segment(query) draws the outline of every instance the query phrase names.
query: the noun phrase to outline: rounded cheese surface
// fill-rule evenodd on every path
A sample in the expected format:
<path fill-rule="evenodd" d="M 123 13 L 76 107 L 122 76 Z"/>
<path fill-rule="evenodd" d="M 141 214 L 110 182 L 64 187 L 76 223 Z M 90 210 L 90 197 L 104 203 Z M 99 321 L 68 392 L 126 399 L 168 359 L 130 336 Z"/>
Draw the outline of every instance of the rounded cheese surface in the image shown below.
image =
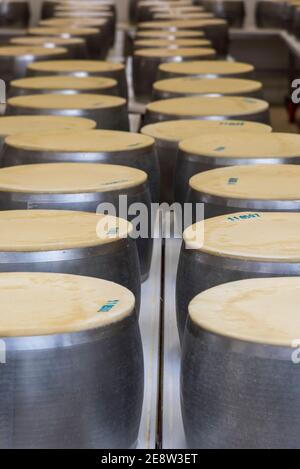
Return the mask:
<path fill-rule="evenodd" d="M 220 132 L 219 134 L 210 135 L 184 140 L 179 145 L 180 149 L 186 153 L 217 158 L 270 158 L 291 158 L 300 156 L 300 134 L 276 133 L 270 133 L 267 135 L 260 133 L 250 132 L 246 135 L 232 134 L 228 133 L 224 134 Z"/>
<path fill-rule="evenodd" d="M 216 256 L 237 259 L 267 262 L 285 262 L 300 263 L 300 213 L 241 212 L 228 215 L 223 215 L 199 222 L 186 229 L 183 236 L 185 243 L 187 249 L 195 249 Z M 200 238 L 204 232 L 204 238 Z"/>
<path fill-rule="evenodd" d="M 96 123 L 92 120 L 76 117 L 52 116 L 27 116 L 6 116 L 0 117 L 0 136 L 7 136 L 21 132 L 32 132 L 33 128 L 37 136 L 40 132 L 49 131 L 58 131 L 71 130 L 75 131 L 89 129 L 93 129 L 96 127 Z"/>
<path fill-rule="evenodd" d="M 151 112 L 166 115 L 210 117 L 245 116 L 268 111 L 269 105 L 267 102 L 262 100 L 238 97 L 196 97 L 171 98 L 173 99 L 160 100 L 153 102 L 147 105 L 146 109 Z"/>
<path fill-rule="evenodd" d="M 37 57 L 61 55 L 67 53 L 67 49 L 62 48 L 58 47 L 52 48 L 51 49 L 42 47 L 19 46 L 15 46 L 11 45 L 11 46 L 0 47 L 0 58 L 18 57 L 31 56 Z"/>
<path fill-rule="evenodd" d="M 166 48 L 191 47 L 196 47 L 211 46 L 211 41 L 204 39 L 176 39 L 172 40 L 164 39 L 141 39 L 134 42 L 134 46 L 146 47 L 150 47 L 155 48 L 153 47 Z"/>
<path fill-rule="evenodd" d="M 224 76 L 228 75 L 241 74 L 251 73 L 254 71 L 254 67 L 250 64 L 237 62 L 225 61 L 219 60 L 221 61 L 196 61 L 192 62 L 172 63 L 161 64 L 159 68 L 160 70 L 165 72 L 192 75 L 220 75 Z"/>
<path fill-rule="evenodd" d="M 82 28 L 75 25 L 72 28 L 71 24 L 64 27 L 62 26 L 58 28 L 46 27 L 42 27 L 30 28 L 28 32 L 29 34 L 36 35 L 41 36 L 39 35 L 46 36 L 84 36 L 99 35 L 99 29 L 95 28 Z"/>
<path fill-rule="evenodd" d="M 113 79 L 100 77 L 85 77 L 63 76 L 58 77 L 53 75 L 48 77 L 40 77 L 26 78 L 12 81 L 10 85 L 16 88 L 24 89 L 41 90 L 91 90 L 111 88 L 117 86 L 117 82 Z"/>
<path fill-rule="evenodd" d="M 157 38 L 161 37 L 166 38 L 174 37 L 175 38 L 185 38 L 204 37 L 204 32 L 202 31 L 183 30 L 179 30 L 172 32 L 161 30 L 162 31 L 158 31 L 140 30 L 136 32 L 136 38 Z"/>
<path fill-rule="evenodd" d="M 15 37 L 10 40 L 11 44 L 17 45 L 44 46 L 48 44 L 59 46 L 77 45 L 81 44 L 84 45 L 85 43 L 84 39 L 78 38 L 73 38 L 47 37 L 24 36 L 26 37 Z"/>
<path fill-rule="evenodd" d="M 33 252 L 88 248 L 109 243 L 128 237 L 132 230 L 132 225 L 125 220 L 111 216 L 91 213 L 72 211 L 48 210 L 11 210 L 0 212 L 0 252 Z"/>
<path fill-rule="evenodd" d="M 193 47 L 195 48 L 180 48 L 174 49 L 162 48 L 144 49 L 140 49 L 134 52 L 134 56 L 140 57 L 153 58 L 158 58 L 163 60 L 163 58 L 182 57 L 188 57 L 203 56 L 215 54 L 215 50 L 210 48 L 199 48 Z"/>
<path fill-rule="evenodd" d="M 216 169 L 198 174 L 190 179 L 190 186 L 195 190 L 199 192 L 225 198 L 241 199 L 246 200 L 274 200 L 287 201 L 296 200 L 300 201 L 300 166 L 296 165 L 249 165 L 247 166 L 234 166 Z"/>
<path fill-rule="evenodd" d="M 139 23 L 139 29 L 170 29 L 174 29 L 178 28 L 178 29 L 201 28 L 207 26 L 226 26 L 227 22 L 224 20 L 215 18 L 217 19 L 189 20 L 191 19 L 184 20 L 156 21 L 147 22 L 143 22 Z"/>
<path fill-rule="evenodd" d="M 62 73 L 80 72 L 93 73 L 110 72 L 124 70 L 124 65 L 122 64 L 102 61 L 80 60 L 62 60 L 60 61 L 45 61 L 37 62 L 28 66 L 29 71 L 30 70 L 53 73 L 53 72 Z"/>
<path fill-rule="evenodd" d="M 182 140 L 190 139 L 196 137 L 200 134 L 202 135 L 201 139 L 208 133 L 212 134 L 228 132 L 257 132 L 268 133 L 272 132 L 272 127 L 263 124 L 245 121 L 223 120 L 218 121 L 194 120 L 176 120 L 174 121 L 168 121 L 152 124 L 145 126 L 141 129 L 142 133 L 151 137 L 172 142 L 179 142 Z"/>
<path fill-rule="evenodd" d="M 135 301 L 134 295 L 127 289 L 117 284 L 99 279 L 74 275 L 43 273 L 1 273 L 0 278 L 0 299 L 2 311 L 0 318 L 0 334 L 1 338 L 10 337 L 35 336 L 77 332 L 99 328 L 118 322 L 131 315 L 134 309 Z"/>
<path fill-rule="evenodd" d="M 65 110 L 70 109 L 79 110 L 90 109 L 99 109 L 117 107 L 122 106 L 126 104 L 126 100 L 122 98 L 107 95 L 87 94 L 66 95 L 52 94 L 45 94 L 41 95 L 29 95 L 16 97 L 8 99 L 8 104 L 13 107 L 35 109 L 61 109 Z"/>
<path fill-rule="evenodd" d="M 92 193 L 113 191 L 117 191 L 141 185 L 147 181 L 147 175 L 143 171 L 128 167 L 115 165 L 97 164 L 63 163 L 51 164 L 37 164 L 17 166 L 0 169 L 0 191 L 5 192 L 40 193 L 38 194 L 50 193 L 54 194 L 67 193 Z"/>
<path fill-rule="evenodd" d="M 162 80 L 154 83 L 153 87 L 156 91 L 167 92 L 193 94 L 208 94 L 235 95 L 259 92 L 262 90 L 262 83 L 256 81 L 250 80 L 223 78 L 207 79 L 192 77 L 181 77 L 172 79 Z"/>
<path fill-rule="evenodd" d="M 298 339 L 300 327 L 299 305 L 300 301 L 300 278 L 294 277 L 282 278 L 250 279 L 224 284 L 205 291 L 193 299 L 189 306 L 190 319 L 203 330 L 229 338 L 254 343 L 278 346 L 292 347 L 294 341 Z"/>
<path fill-rule="evenodd" d="M 148 148 L 152 146 L 154 142 L 152 138 L 141 134 L 119 131 L 101 130 L 97 130 L 76 132 L 69 131 L 36 133 L 36 132 L 26 133 L 19 133 L 6 139 L 6 144 L 15 148 L 36 151 L 47 151 L 78 152 L 114 152 L 131 151 Z"/>

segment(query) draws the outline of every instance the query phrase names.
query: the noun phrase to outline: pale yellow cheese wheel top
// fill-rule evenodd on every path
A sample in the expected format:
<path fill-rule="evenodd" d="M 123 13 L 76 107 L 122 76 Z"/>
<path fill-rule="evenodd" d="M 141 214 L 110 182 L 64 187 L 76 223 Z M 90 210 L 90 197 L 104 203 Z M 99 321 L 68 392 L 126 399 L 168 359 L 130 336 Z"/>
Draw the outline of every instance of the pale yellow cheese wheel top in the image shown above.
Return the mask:
<path fill-rule="evenodd" d="M 186 47 L 190 47 L 199 46 L 197 47 L 209 46 L 211 45 L 211 41 L 204 39 L 176 39 L 172 40 L 166 39 L 142 39 L 134 41 L 134 46 L 149 47 L 169 48 Z"/>
<path fill-rule="evenodd" d="M 262 91 L 262 83 L 257 81 L 252 80 L 228 78 L 222 78 L 208 79 L 192 77 L 181 77 L 179 78 L 161 80 L 154 83 L 153 87 L 156 91 L 167 92 L 193 94 L 208 94 L 237 95 L 245 93 L 252 93 Z"/>
<path fill-rule="evenodd" d="M 149 112 L 160 113 L 166 115 L 210 117 L 209 116 L 217 117 L 236 116 L 249 115 L 267 111 L 269 109 L 269 105 L 266 101 L 255 99 L 236 97 L 203 97 L 196 96 L 190 97 L 176 98 L 156 101 L 149 104 L 146 108 Z"/>
<path fill-rule="evenodd" d="M 86 131 L 82 130 L 81 132 L 64 131 L 56 132 L 51 131 L 23 133 L 16 134 L 6 138 L 6 144 L 15 148 L 36 151 L 52 151 L 75 152 L 126 152 L 149 148 L 154 144 L 154 140 L 150 137 L 135 133 L 106 130 L 98 130 Z"/>
<path fill-rule="evenodd" d="M 247 121 L 223 120 L 218 121 L 198 120 L 177 120 L 173 121 L 169 121 L 161 122 L 145 126 L 140 130 L 143 134 L 148 135 L 154 138 L 178 143 L 182 140 L 194 138 L 201 134 L 201 138 L 208 133 L 214 135 L 215 133 L 234 132 L 257 132 L 268 133 L 272 132 L 272 127 L 263 124 Z"/>
<path fill-rule="evenodd" d="M 161 64 L 159 67 L 160 70 L 166 72 L 182 74 L 193 75 L 223 75 L 223 76 L 235 74 L 239 74 L 250 73 L 254 71 L 254 67 L 251 65 L 246 63 L 226 61 L 194 61 L 190 62 L 172 63 Z"/>
<path fill-rule="evenodd" d="M 140 29 L 147 28 L 153 29 L 170 28 L 179 28 L 183 29 L 194 28 L 200 27 L 199 28 L 211 25 L 213 26 L 222 25 L 227 25 L 227 22 L 224 20 L 215 18 L 215 19 L 191 20 L 180 20 L 164 21 L 160 21 L 142 22 L 138 25 Z"/>
<path fill-rule="evenodd" d="M 33 128 L 36 133 L 47 131 L 56 131 L 71 130 L 75 131 L 88 129 L 92 129 L 96 127 L 96 123 L 92 120 L 76 117 L 52 116 L 4 116 L 0 118 L 0 136 L 2 137 L 21 132 L 32 132 Z"/>
<path fill-rule="evenodd" d="M 140 30 L 136 32 L 136 38 L 157 38 L 161 37 L 170 38 L 170 37 L 177 38 L 185 38 L 204 37 L 204 31 L 182 30 L 172 31 L 172 32 L 164 30 L 159 31 L 159 30 L 155 31 L 147 30 Z"/>
<path fill-rule="evenodd" d="M 112 88 L 117 85 L 116 80 L 103 77 L 85 77 L 63 76 L 59 76 L 51 75 L 53 76 L 27 78 L 15 80 L 9 84 L 13 87 L 22 89 L 43 90 L 103 90 L 108 88 Z"/>
<path fill-rule="evenodd" d="M 209 56 L 215 54 L 215 50 L 211 48 L 199 48 L 196 47 L 192 48 L 184 48 L 170 49 L 166 48 L 166 49 L 162 48 L 144 49 L 139 49 L 134 52 L 134 56 L 143 57 L 154 58 L 158 58 L 162 60 L 165 58 L 174 57 L 192 57 Z"/>
<path fill-rule="evenodd" d="M 38 57 L 63 55 L 61 54 L 67 53 L 67 49 L 61 48 L 60 47 L 50 48 L 39 47 L 21 46 L 9 45 L 11 46 L 0 47 L 0 57 L 12 57 L 33 56 Z"/>
<path fill-rule="evenodd" d="M 9 43 L 16 45 L 30 45 L 32 46 L 52 44 L 59 46 L 64 46 L 80 44 L 85 44 L 84 39 L 80 38 L 73 37 L 71 38 L 39 36 L 28 36 L 24 37 L 16 37 L 11 39 Z"/>
<path fill-rule="evenodd" d="M 0 334 L 2 338 L 13 337 L 47 335 L 77 332 L 99 328 L 118 322 L 129 316 L 134 309 L 135 299 L 133 294 L 125 288 L 114 283 L 99 279 L 74 275 L 42 273 L 0 273 L 0 299 L 2 310 L 0 317 Z M 112 303 L 112 308 L 107 311 L 107 305 Z"/>
<path fill-rule="evenodd" d="M 300 134 L 278 133 L 274 132 L 267 135 L 254 132 L 250 132 L 245 135 L 225 133 L 220 133 L 212 135 L 204 135 L 200 137 L 196 137 L 182 141 L 179 146 L 182 151 L 191 154 L 216 158 L 275 158 L 300 157 Z"/>
<path fill-rule="evenodd" d="M 275 262 L 285 262 L 300 263 L 300 213 L 294 213 L 242 212 L 212 218 L 195 224 L 186 229 L 183 236 L 185 242 L 186 248 L 199 250 L 199 251 L 222 257 L 256 261 Z"/>
<path fill-rule="evenodd" d="M 123 106 L 126 104 L 126 100 L 122 98 L 107 95 L 87 94 L 64 95 L 54 94 L 39 94 L 37 95 L 29 95 L 16 97 L 8 99 L 8 105 L 19 108 L 38 109 L 71 109 L 71 110 L 97 109 L 110 108 Z"/>
<path fill-rule="evenodd" d="M 27 33 L 34 35 L 51 36 L 59 36 L 63 35 L 68 36 L 68 35 L 73 36 L 88 36 L 92 35 L 99 34 L 99 30 L 95 28 L 81 28 L 76 26 L 72 27 L 69 24 L 68 26 L 57 28 L 46 27 L 42 27 L 30 28 Z"/>
<path fill-rule="evenodd" d="M 125 220 L 111 216 L 84 212 L 47 210 L 11 210 L 0 212 L 0 252 L 21 252 L 52 251 L 70 249 L 88 248 L 113 242 L 126 237 L 132 232 L 132 225 Z"/>
<path fill-rule="evenodd" d="M 61 28 L 59 29 L 66 28 L 95 28 L 93 27 L 99 28 L 98 33 L 100 29 L 101 31 L 101 27 L 107 23 L 107 18 L 90 18 L 86 17 L 78 18 L 72 17 L 74 18 L 59 18 L 46 20 L 42 20 L 39 24 L 41 28 Z"/>
<path fill-rule="evenodd" d="M 107 72 L 124 70 L 124 65 L 119 63 L 115 63 L 102 61 L 80 60 L 62 60 L 60 61 L 45 61 L 37 62 L 28 66 L 28 69 L 31 70 L 47 72 L 51 73 L 52 72 L 68 72 L 66 73 L 75 72 L 84 72 L 89 72 L 93 73 L 100 72 Z"/>
<path fill-rule="evenodd" d="M 215 169 L 198 174 L 190 179 L 190 186 L 195 190 L 203 193 L 226 198 L 252 200 L 278 200 L 283 201 L 300 200 L 300 166 L 296 165 L 250 165 L 248 166 L 235 166 Z"/>
<path fill-rule="evenodd" d="M 54 194 L 63 193 L 85 193 L 104 192 L 120 190 L 135 187 L 146 183 L 147 179 L 147 174 L 140 170 L 133 168 L 124 166 L 100 164 L 58 163 L 51 164 L 36 164 L 11 167 L 0 169 L 0 191 L 11 192 L 36 193 L 50 193 Z"/>
<path fill-rule="evenodd" d="M 247 342 L 278 346 L 292 347 L 294 341 L 299 339 L 300 321 L 299 309 L 300 299 L 300 278 L 293 277 L 289 278 L 251 279 L 221 285 L 201 293 L 190 303 L 189 312 L 192 321 L 202 329 L 211 333 Z"/>

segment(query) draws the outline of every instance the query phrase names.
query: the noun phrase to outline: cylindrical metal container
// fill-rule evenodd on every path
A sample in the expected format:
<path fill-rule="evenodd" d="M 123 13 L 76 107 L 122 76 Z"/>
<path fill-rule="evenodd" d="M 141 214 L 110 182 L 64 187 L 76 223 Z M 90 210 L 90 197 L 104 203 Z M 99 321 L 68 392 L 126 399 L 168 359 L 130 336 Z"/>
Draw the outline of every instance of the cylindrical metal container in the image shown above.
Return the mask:
<path fill-rule="evenodd" d="M 256 19 L 256 23 L 257 27 L 262 28 L 278 28 L 283 29 L 286 23 L 288 12 L 287 4 L 285 1 L 259 0 L 256 3 L 256 9 L 255 13 Z"/>
<path fill-rule="evenodd" d="M 75 132 L 69 131 L 53 131 L 22 133 L 6 139 L 1 161 L 2 166 L 11 166 L 29 164 L 62 162 L 85 163 L 101 163 L 123 165 L 139 169 L 147 173 L 152 199 L 156 203 L 159 199 L 159 189 L 160 183 L 158 158 L 156 152 L 154 138 L 135 133 L 101 130 Z"/>
<path fill-rule="evenodd" d="M 183 77 L 214 78 L 244 78 L 248 79 L 253 77 L 254 67 L 250 64 L 237 62 L 223 61 L 206 61 L 174 63 L 167 63 L 159 65 L 159 79 L 163 79 Z"/>
<path fill-rule="evenodd" d="M 208 289 L 218 285 L 236 280 L 251 278 L 287 276 L 300 276 L 300 241 L 297 230 L 300 226 L 300 214 L 294 213 L 239 212 L 225 215 L 198 222 L 185 230 L 183 240 L 178 267 L 176 291 L 176 308 L 178 329 L 181 341 L 182 340 L 188 314 L 188 306 L 191 300 L 198 294 Z"/>
<path fill-rule="evenodd" d="M 62 61 L 39 62 L 33 65 L 36 66 L 28 66 L 28 75 L 33 76 L 65 75 L 81 77 L 92 76 L 101 76 L 115 79 L 119 85 L 119 91 L 120 95 L 126 98 L 128 94 L 126 74 L 124 65 L 120 63 L 107 62 L 101 61 L 77 60 L 66 60 Z"/>
<path fill-rule="evenodd" d="M 18 210 L 14 211 L 1 211 L 0 219 L 0 272 L 55 272 L 89 276 L 115 282 L 129 289 L 135 295 L 137 312 L 139 312 L 140 302 L 140 267 L 136 243 L 131 237 L 132 225 L 125 220 L 111 216 L 82 212 L 46 210 Z"/>
<path fill-rule="evenodd" d="M 118 84 L 114 79 L 102 77 L 84 77 L 62 76 L 52 76 L 30 77 L 17 80 L 13 80 L 10 84 L 9 97 L 36 94 L 48 94 L 52 93 L 69 95 L 81 93 L 108 95 L 118 96 Z"/>
<path fill-rule="evenodd" d="M 161 29 L 170 31 L 174 31 L 182 29 L 190 29 L 203 31 L 208 39 L 212 41 L 213 46 L 216 50 L 219 56 L 228 56 L 229 40 L 229 32 L 228 23 L 221 19 L 214 19 L 192 20 L 160 21 L 143 22 L 139 24 L 139 30 L 148 29 L 152 30 Z"/>
<path fill-rule="evenodd" d="M 73 27 L 69 26 L 63 27 L 40 27 L 30 28 L 28 31 L 29 34 L 33 36 L 50 36 L 66 38 L 70 38 L 77 37 L 81 38 L 85 40 L 89 56 L 96 59 L 105 58 L 107 54 L 106 48 L 102 48 L 99 38 L 100 30 L 95 28 L 90 27 L 80 28 L 75 26 Z"/>
<path fill-rule="evenodd" d="M 189 38 L 169 40 L 168 38 L 164 39 L 155 38 L 157 39 L 139 39 L 134 42 L 134 50 L 150 48 L 151 49 L 155 48 L 174 49 L 182 48 L 207 47 L 211 48 L 211 41 L 202 38 L 198 39 L 187 39 Z"/>
<path fill-rule="evenodd" d="M 1 371 L 0 390 L 0 412 L 3 435 L 0 444 L 1 449 L 77 449 L 134 448 L 137 443 L 143 400 L 143 353 L 133 294 L 127 289 L 113 282 L 76 275 L 45 273 L 2 273 L 0 277 L 0 299 L 3 309 L 0 320 L 1 345 L 4 350 L 0 357 L 6 361 Z"/>
<path fill-rule="evenodd" d="M 204 0 L 202 3 L 204 8 L 213 13 L 216 17 L 221 18 L 227 21 L 230 27 L 235 28 L 242 28 L 244 24 L 245 14 L 246 16 L 245 4 L 245 0 Z"/>
<path fill-rule="evenodd" d="M 188 447 L 201 449 L 299 449 L 299 421 L 298 417 L 300 410 L 299 395 L 300 377 L 298 367 L 299 359 L 298 338 L 299 320 L 300 278 L 283 278 L 250 279 L 219 286 L 209 290 L 194 298 L 189 307 L 189 318 L 184 339 L 181 373 L 181 400 L 183 421 Z"/>
<path fill-rule="evenodd" d="M 235 166 L 224 168 L 220 168 L 198 174 L 194 176 L 190 179 L 190 189 L 188 198 L 188 202 L 194 204 L 204 204 L 205 214 L 206 219 L 219 215 L 248 210 L 255 211 L 275 211 L 300 212 L 300 166 L 291 164 L 277 165 L 270 164 L 266 165 L 259 164 L 250 166 Z"/>
<path fill-rule="evenodd" d="M 146 173 L 140 170 L 124 166 L 100 164 L 54 163 L 52 164 L 37 164 L 5 168 L 0 170 L 0 210 L 29 209 L 71 210 L 103 213 L 108 210 L 110 214 L 132 221 L 134 225 L 133 237 L 136 239 L 141 263 L 142 280 L 147 278 L 151 263 L 153 242 L 151 236 L 151 198 L 148 183 L 148 178 Z"/>
<path fill-rule="evenodd" d="M 185 97 L 154 101 L 146 106 L 145 123 L 146 124 L 171 120 L 187 119 L 194 120 L 238 120 L 253 121 L 268 124 L 270 123 L 269 108 L 269 104 L 265 101 L 252 98 L 234 97 L 208 97 L 194 96 L 192 97 Z"/>
<path fill-rule="evenodd" d="M 113 96 L 92 94 L 80 94 L 73 95 L 41 94 L 19 96 L 8 99 L 6 113 L 9 115 L 20 115 L 24 114 L 31 115 L 51 115 L 81 117 L 88 118 L 94 120 L 99 128 L 129 131 L 129 120 L 126 101 L 125 99 Z"/>
<path fill-rule="evenodd" d="M 178 145 L 180 141 L 192 138 L 200 135 L 215 134 L 222 132 L 259 132 L 268 133 L 272 131 L 272 128 L 266 125 L 252 122 L 238 121 L 226 121 L 228 120 L 218 121 L 179 120 L 175 121 L 167 121 L 148 125 L 142 128 L 141 132 L 146 135 L 153 137 L 155 141 L 157 153 L 159 159 L 161 180 L 160 193 L 161 201 L 171 204 L 175 201 L 174 189 L 175 177 L 175 170 L 177 161 L 178 149 Z"/>
<path fill-rule="evenodd" d="M 257 134 L 256 131 L 253 133 L 238 135 L 220 133 L 213 135 L 205 135 L 180 142 L 176 169 L 175 184 L 175 188 L 176 200 L 182 203 L 186 200 L 189 188 L 189 181 L 191 177 L 201 172 L 223 167 L 242 165 L 265 164 L 300 164 L 300 136 L 296 134 L 281 133 L 263 134 Z"/>
<path fill-rule="evenodd" d="M 158 67 L 161 63 L 207 59 L 215 57 L 215 50 L 211 48 L 194 47 L 194 48 L 163 49 L 159 48 L 150 49 L 152 48 L 136 50 L 133 55 L 133 84 L 135 95 L 138 99 L 149 101 L 152 94 L 152 87 L 157 78 Z M 144 79 L 146 75 L 147 80 Z"/>
<path fill-rule="evenodd" d="M 67 49 L 59 47 L 50 49 L 47 49 L 43 47 L 36 47 L 16 46 L 11 45 L 0 47 L 0 68 L 1 78 L 6 82 L 7 86 L 12 79 L 25 77 L 28 65 L 38 60 L 64 59 L 68 58 L 68 53 Z"/>
<path fill-rule="evenodd" d="M 30 20 L 30 6 L 28 1 L 19 0 L 15 1 L 12 0 L 0 1 L 0 28 L 27 28 Z"/>
<path fill-rule="evenodd" d="M 21 115 L 19 116 L 4 116 L 0 118 L 0 154 L 1 154 L 4 141 L 6 137 L 18 133 L 19 133 L 22 128 L 22 132 L 32 132 L 33 128 L 37 134 L 47 131 L 55 131 L 55 132 L 67 130 L 77 131 L 77 132 L 89 129 L 94 129 L 96 125 L 95 121 L 87 119 L 76 117 L 45 116 L 33 116 Z"/>
<path fill-rule="evenodd" d="M 166 99 L 187 96 L 210 96 L 214 97 L 225 96 L 241 96 L 259 98 L 263 98 L 263 87 L 262 83 L 257 81 L 233 78 L 223 78 L 209 79 L 194 77 L 181 77 L 177 78 L 167 79 L 158 81 L 153 84 L 153 100 Z"/>
<path fill-rule="evenodd" d="M 70 57 L 74 59 L 86 59 L 88 56 L 86 45 L 86 41 L 82 38 L 74 38 L 76 37 L 68 38 L 59 37 L 29 36 L 23 37 L 15 37 L 10 40 L 10 44 L 14 45 L 29 46 L 35 46 L 51 48 L 56 47 L 62 47 L 68 50 Z"/>

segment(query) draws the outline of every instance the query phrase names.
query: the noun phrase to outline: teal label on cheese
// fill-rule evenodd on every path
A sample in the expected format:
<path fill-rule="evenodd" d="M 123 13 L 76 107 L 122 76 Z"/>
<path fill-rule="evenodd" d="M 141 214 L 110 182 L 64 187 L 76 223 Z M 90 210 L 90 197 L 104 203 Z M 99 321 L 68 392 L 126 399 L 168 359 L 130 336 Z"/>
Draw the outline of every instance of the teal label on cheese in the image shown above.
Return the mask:
<path fill-rule="evenodd" d="M 231 216 L 226 219 L 231 222 L 243 221 L 253 219 L 261 218 L 261 215 L 257 213 L 247 213 L 249 214 L 244 214 Z"/>
<path fill-rule="evenodd" d="M 108 312 L 112 310 L 119 302 L 119 300 L 109 300 L 107 303 L 102 306 L 99 310 L 99 312 Z"/>
<path fill-rule="evenodd" d="M 228 184 L 230 185 L 234 185 L 238 183 L 238 178 L 235 178 L 233 177 L 228 179 Z"/>

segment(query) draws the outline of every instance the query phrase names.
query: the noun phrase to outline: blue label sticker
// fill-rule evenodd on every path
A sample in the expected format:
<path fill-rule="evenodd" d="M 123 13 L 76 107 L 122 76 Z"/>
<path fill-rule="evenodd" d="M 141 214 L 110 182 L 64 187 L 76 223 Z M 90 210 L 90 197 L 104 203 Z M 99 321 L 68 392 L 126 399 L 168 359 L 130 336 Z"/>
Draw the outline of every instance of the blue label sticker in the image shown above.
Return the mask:
<path fill-rule="evenodd" d="M 119 302 L 119 300 L 109 300 L 108 302 L 101 307 L 98 311 L 101 312 L 108 312 L 116 306 Z"/>
<path fill-rule="evenodd" d="M 229 185 L 233 185 L 237 184 L 238 180 L 238 178 L 232 178 L 234 177 L 228 179 L 228 183 Z"/>
<path fill-rule="evenodd" d="M 225 150 L 227 148 L 225 146 L 221 146 L 216 148 L 212 151 L 216 151 L 220 152 Z"/>
<path fill-rule="evenodd" d="M 231 222 L 243 221 L 248 220 L 254 219 L 261 218 L 261 215 L 257 213 L 250 213 L 248 214 L 236 215 L 228 217 L 227 220 Z"/>

